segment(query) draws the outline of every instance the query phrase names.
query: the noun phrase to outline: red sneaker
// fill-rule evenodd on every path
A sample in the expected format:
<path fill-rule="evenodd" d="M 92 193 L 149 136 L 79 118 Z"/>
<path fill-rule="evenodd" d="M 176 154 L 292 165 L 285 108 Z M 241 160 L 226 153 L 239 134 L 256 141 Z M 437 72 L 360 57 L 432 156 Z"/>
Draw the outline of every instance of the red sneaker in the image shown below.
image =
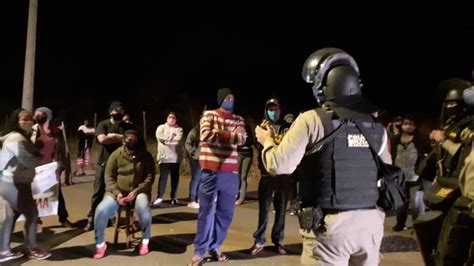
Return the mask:
<path fill-rule="evenodd" d="M 104 257 L 106 252 L 107 246 L 106 242 L 105 244 L 104 242 L 104 246 L 100 248 L 96 247 L 96 251 L 94 255 L 94 259 L 100 259 Z"/>
<path fill-rule="evenodd" d="M 140 246 L 139 251 L 139 255 L 145 255 L 149 253 L 148 243 L 147 245 L 146 243 L 146 245 L 142 243 Z"/>

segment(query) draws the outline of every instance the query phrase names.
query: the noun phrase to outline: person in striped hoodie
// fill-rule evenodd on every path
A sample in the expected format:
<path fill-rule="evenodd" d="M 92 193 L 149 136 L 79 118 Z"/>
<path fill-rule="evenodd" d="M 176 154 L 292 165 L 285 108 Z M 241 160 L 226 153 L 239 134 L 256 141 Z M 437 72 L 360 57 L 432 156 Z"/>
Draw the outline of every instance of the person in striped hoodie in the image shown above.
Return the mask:
<path fill-rule="evenodd" d="M 199 202 L 200 206 L 197 225 L 197 230 L 194 242 L 195 248 L 190 265 L 201 265 L 205 253 L 209 252 L 213 259 L 224 263 L 227 258 L 219 249 L 226 237 L 228 229 L 232 220 L 239 186 L 237 146 L 245 144 L 246 139 L 244 118 L 233 113 L 234 96 L 229 88 L 218 89 L 217 101 L 220 108 L 205 112 L 200 122 L 200 150 L 199 161 L 202 169 L 199 193 Z"/>

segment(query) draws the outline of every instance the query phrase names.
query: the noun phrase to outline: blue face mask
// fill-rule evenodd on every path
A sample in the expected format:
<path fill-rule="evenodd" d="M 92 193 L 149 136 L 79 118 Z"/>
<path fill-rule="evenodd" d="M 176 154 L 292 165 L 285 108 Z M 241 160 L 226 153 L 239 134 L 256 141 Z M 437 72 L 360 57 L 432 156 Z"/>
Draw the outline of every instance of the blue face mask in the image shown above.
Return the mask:
<path fill-rule="evenodd" d="M 268 110 L 267 113 L 268 118 L 274 122 L 275 122 L 279 119 L 280 115 L 280 111 L 272 111 Z"/>
<path fill-rule="evenodd" d="M 226 110 L 229 111 L 233 111 L 234 102 L 232 101 L 224 101 L 223 103 L 222 101 L 221 107 Z"/>
<path fill-rule="evenodd" d="M 463 91 L 463 97 L 466 104 L 470 106 L 474 106 L 474 86 L 471 86 Z"/>

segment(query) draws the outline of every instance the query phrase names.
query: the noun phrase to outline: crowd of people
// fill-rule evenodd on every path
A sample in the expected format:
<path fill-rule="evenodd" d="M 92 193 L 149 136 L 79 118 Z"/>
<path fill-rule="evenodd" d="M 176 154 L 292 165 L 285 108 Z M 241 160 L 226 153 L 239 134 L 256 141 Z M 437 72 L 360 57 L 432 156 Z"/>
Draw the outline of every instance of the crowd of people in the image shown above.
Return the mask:
<path fill-rule="evenodd" d="M 109 108 L 109 116 L 94 127 L 87 119 L 78 129 L 79 141 L 74 176 L 85 175 L 93 142 L 101 148 L 96 164 L 92 198 L 84 231 L 94 230 L 96 250 L 92 257 L 96 259 L 104 258 L 108 247 L 104 238 L 105 228 L 113 222 L 113 217 L 120 206 L 131 206 L 138 216 L 142 237 L 138 250 L 139 255 L 148 255 L 152 221 L 151 207 L 163 204 L 169 175 L 171 184 L 170 199 L 172 205 L 180 204 L 177 193 L 180 182 L 180 167 L 183 160 L 189 160 L 190 176 L 188 207 L 199 209 L 191 265 L 201 265 L 207 253 L 216 261 L 224 262 L 229 259 L 221 250 L 233 218 L 235 207 L 246 203 L 247 182 L 254 155 L 258 155 L 258 216 L 255 220 L 254 240 L 248 251 L 251 256 L 259 256 L 266 243 L 265 234 L 273 204 L 275 216 L 270 238 L 278 255 L 287 254 L 284 242 L 286 213 L 298 214 L 303 245 L 302 264 L 339 264 L 374 265 L 379 263 L 379 252 L 383 234 L 384 212 L 377 207 L 377 166 L 368 145 L 387 163 L 400 167 L 404 175 L 404 187 L 408 201 L 396 211 L 395 231 L 406 230 L 409 209 L 414 223 L 432 209 L 425 199 L 437 177 L 459 179 L 462 195 L 472 201 L 473 195 L 471 153 L 473 89 L 472 84 L 466 81 L 451 83 L 442 107 L 441 126 L 426 136 L 417 130 L 421 121 L 411 114 L 396 115 L 386 127 L 379 122 L 378 109 L 366 101 L 361 92 L 358 66 L 352 57 L 340 49 L 326 48 L 313 53 L 304 65 L 303 77 L 307 83 L 314 83 L 313 91 L 321 107 L 296 116 L 290 113 L 283 115 L 283 107 L 278 98 L 269 98 L 263 105 L 263 119 L 254 129 L 240 116 L 234 113 L 236 96 L 230 88 L 217 90 L 217 109 L 203 111 L 199 122 L 186 135 L 175 112 L 168 112 L 165 122 L 156 128 L 157 152 L 155 159 L 148 150 L 143 136 L 135 127 L 121 102 L 113 101 Z M 24 256 L 22 252 L 11 252 L 10 235 L 20 213 L 26 217 L 24 232 L 28 257 L 35 259 L 46 259 L 52 254 L 36 245 L 36 234 L 43 231 L 36 206 L 44 203 L 44 198 L 34 198 L 31 189 L 36 167 L 56 161 L 58 165 L 59 194 L 58 219 L 62 227 L 72 227 L 60 186 L 71 184 L 70 158 L 62 120 L 53 118 L 53 110 L 41 106 L 32 113 L 22 109 L 13 111 L 1 137 L 0 168 L 3 172 L 0 183 L 0 204 L 4 204 L 7 213 L 0 223 L 0 263 Z M 159 173 L 156 199 L 151 197 L 157 169 Z"/>

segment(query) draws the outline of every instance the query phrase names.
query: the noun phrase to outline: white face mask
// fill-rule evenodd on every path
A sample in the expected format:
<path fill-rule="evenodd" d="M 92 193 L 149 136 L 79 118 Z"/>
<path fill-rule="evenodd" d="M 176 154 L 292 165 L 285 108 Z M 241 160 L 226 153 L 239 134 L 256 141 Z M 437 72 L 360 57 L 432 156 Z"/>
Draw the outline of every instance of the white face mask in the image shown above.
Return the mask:
<path fill-rule="evenodd" d="M 20 128 L 29 133 L 30 132 L 32 131 L 33 121 L 20 121 L 19 124 Z"/>

